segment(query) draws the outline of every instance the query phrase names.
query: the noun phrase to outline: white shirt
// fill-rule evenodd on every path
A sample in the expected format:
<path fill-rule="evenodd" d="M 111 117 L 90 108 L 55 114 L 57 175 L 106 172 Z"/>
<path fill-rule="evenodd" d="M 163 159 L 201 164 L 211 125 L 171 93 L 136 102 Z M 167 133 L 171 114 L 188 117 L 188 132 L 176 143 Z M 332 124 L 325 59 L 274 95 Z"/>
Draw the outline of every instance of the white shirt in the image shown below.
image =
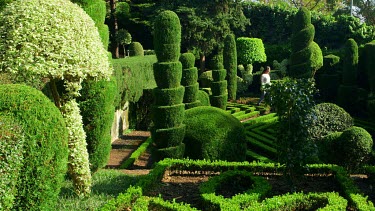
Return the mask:
<path fill-rule="evenodd" d="M 267 84 L 270 84 L 270 75 L 268 74 L 262 74 L 261 77 L 261 85 L 263 86 Z"/>

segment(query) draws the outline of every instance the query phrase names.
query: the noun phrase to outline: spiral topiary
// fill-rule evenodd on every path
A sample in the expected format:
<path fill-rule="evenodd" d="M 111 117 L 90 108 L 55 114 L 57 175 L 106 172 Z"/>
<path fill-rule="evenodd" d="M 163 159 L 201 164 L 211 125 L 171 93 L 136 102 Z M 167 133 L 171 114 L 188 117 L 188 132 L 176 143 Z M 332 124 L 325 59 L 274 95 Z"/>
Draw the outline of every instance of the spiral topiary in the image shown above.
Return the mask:
<path fill-rule="evenodd" d="M 129 46 L 129 56 L 144 56 L 144 50 L 142 45 L 140 44 L 142 43 L 136 42 L 131 42 Z"/>
<path fill-rule="evenodd" d="M 311 14 L 309 10 L 305 7 L 301 7 L 297 13 L 294 19 L 293 26 L 293 34 L 291 42 L 292 53 L 290 57 L 290 68 L 288 72 L 288 75 L 294 78 L 309 78 L 313 77 L 315 73 L 323 64 L 323 59 L 322 52 L 318 44 L 313 41 L 315 33 L 315 29 L 311 22 Z"/>
<path fill-rule="evenodd" d="M 235 117 L 221 109 L 208 106 L 201 106 L 190 109 L 185 112 L 185 116 L 184 124 L 186 124 L 186 131 L 184 141 L 185 145 L 188 146 L 185 150 L 185 156 L 194 159 L 225 160 L 230 161 L 244 161 L 246 157 L 245 131 L 243 125 Z"/>
<path fill-rule="evenodd" d="M 228 94 L 228 99 L 231 100 L 236 100 L 237 86 L 237 53 L 235 37 L 233 34 L 228 34 L 224 41 L 224 48 L 223 55 L 224 63 L 224 67 L 227 71 L 227 77 L 226 75 Z"/>
<path fill-rule="evenodd" d="M 11 84 L 9 85 L 0 85 L 0 114 L 7 113 L 18 122 L 24 135 L 25 144 L 22 144 L 22 138 L 12 145 L 14 151 L 18 147 L 23 150 L 18 155 L 23 158 L 22 163 L 22 167 L 18 173 L 19 175 L 15 181 L 17 190 L 15 196 L 12 210 L 53 210 L 57 202 L 59 193 L 67 170 L 68 154 L 68 131 L 63 117 L 58 108 L 41 92 L 33 88 L 24 85 Z"/>
<path fill-rule="evenodd" d="M 212 76 L 213 80 L 211 83 L 211 88 L 212 94 L 210 97 L 210 102 L 212 106 L 220 108 L 224 110 L 226 109 L 227 102 L 228 98 L 227 87 L 227 81 L 225 80 L 226 76 L 226 70 L 224 69 L 223 62 L 223 51 L 219 49 L 216 51 L 217 54 L 213 56 L 212 61 L 213 66 L 214 70 L 212 70 Z"/>
<path fill-rule="evenodd" d="M 157 159 L 162 159 L 167 157 L 178 158 L 182 158 L 185 150 L 185 146 L 182 142 L 185 134 L 185 126 L 183 123 L 185 111 L 185 105 L 183 104 L 184 96 L 184 88 L 181 84 L 182 72 L 182 63 L 179 61 L 180 55 L 181 28 L 178 16 L 173 11 L 163 11 L 155 18 L 154 47 L 158 62 L 154 64 L 154 75 L 157 86 L 153 92 L 155 99 L 164 99 L 162 100 L 157 100 L 152 110 L 152 118 L 154 126 L 151 130 L 151 136 L 156 146 L 156 155 Z M 192 62 L 184 62 L 184 64 Z"/>
<path fill-rule="evenodd" d="M 200 106 L 200 102 L 199 102 L 197 97 L 199 88 L 199 83 L 197 82 L 198 78 L 198 69 L 194 66 L 195 62 L 195 58 L 194 54 L 190 53 L 182 53 L 180 59 L 181 64 L 182 62 L 182 69 L 183 67 L 182 74 L 181 85 L 185 86 L 185 90 L 183 103 L 185 104 L 185 109 L 194 108 L 192 107 Z"/>
<path fill-rule="evenodd" d="M 103 47 L 98 30 L 93 21 L 79 6 L 69 1 L 63 0 L 25 0 L 11 2 L 1 13 L 0 26 L 0 64 L 1 71 L 11 72 L 26 78 L 38 77 L 43 78 L 49 78 L 49 82 L 56 106 L 60 107 L 70 132 L 69 137 L 70 154 L 69 159 L 69 173 L 75 183 L 76 190 L 79 195 L 89 195 L 91 187 L 91 177 L 86 146 L 85 134 L 79 108 L 75 98 L 79 96 L 82 81 L 93 79 L 108 79 L 112 73 L 107 52 Z M 63 90 L 57 90 L 56 82 L 63 80 Z"/>
<path fill-rule="evenodd" d="M 337 100 L 338 104 L 342 107 L 351 112 L 355 111 L 355 107 L 357 102 L 358 96 L 357 78 L 358 56 L 358 48 L 357 44 L 354 39 L 348 39 L 346 43 L 345 43 L 343 63 L 342 84 L 339 86 Z"/>
<path fill-rule="evenodd" d="M 375 64 L 375 39 L 374 41 L 367 43 L 364 47 L 364 60 L 366 72 L 367 74 L 370 87 L 370 94 L 368 98 L 367 109 L 371 119 L 375 119 L 375 72 L 374 68 Z"/>

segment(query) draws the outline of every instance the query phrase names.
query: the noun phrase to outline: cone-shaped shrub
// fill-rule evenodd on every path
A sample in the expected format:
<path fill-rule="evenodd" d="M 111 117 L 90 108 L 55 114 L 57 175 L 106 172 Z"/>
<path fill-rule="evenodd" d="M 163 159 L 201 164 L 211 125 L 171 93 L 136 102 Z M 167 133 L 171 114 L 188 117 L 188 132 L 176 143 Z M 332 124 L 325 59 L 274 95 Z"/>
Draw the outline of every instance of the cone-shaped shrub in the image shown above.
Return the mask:
<path fill-rule="evenodd" d="M 354 39 L 348 39 L 345 44 L 344 51 L 343 65 L 342 82 L 339 87 L 337 100 L 339 105 L 348 111 L 355 111 L 355 106 L 357 102 L 357 80 L 358 52 L 358 48 L 357 44 Z"/>
<path fill-rule="evenodd" d="M 212 70 L 212 75 L 213 81 L 211 84 L 211 88 L 212 94 L 210 97 L 210 101 L 212 106 L 220 108 L 224 110 L 226 109 L 227 102 L 228 98 L 227 87 L 227 81 L 225 80 L 226 76 L 226 70 L 224 69 L 223 62 L 223 52 L 222 50 L 218 50 L 216 55 L 212 57 L 212 62 L 214 70 Z"/>
<path fill-rule="evenodd" d="M 183 103 L 185 104 L 185 108 L 187 109 L 195 107 L 200 105 L 200 103 L 197 98 L 199 87 L 199 83 L 197 82 L 198 78 L 198 69 L 194 66 L 195 62 L 195 58 L 194 54 L 190 53 L 183 53 L 180 57 L 180 61 L 182 64 L 182 75 L 181 84 L 186 87 L 185 88 L 184 98 Z"/>
<path fill-rule="evenodd" d="M 68 131 L 63 117 L 58 108 L 41 92 L 33 88 L 22 85 L 10 84 L 12 85 L 0 85 L 0 113 L 7 113 L 17 120 L 22 129 L 25 141 L 20 158 L 23 157 L 22 166 L 19 172 L 12 172 L 20 176 L 15 180 L 17 191 L 15 196 L 12 210 L 53 210 L 57 202 L 59 193 L 67 170 L 68 154 Z M 21 138 L 19 144 L 13 144 L 13 148 L 22 147 Z M 3 173 L 1 173 L 2 180 L 5 179 Z M 1 170 L 6 170 L 2 167 Z M 4 194 L 2 191 L 0 195 Z"/>
<path fill-rule="evenodd" d="M 313 77 L 315 73 L 323 64 L 323 59 L 322 52 L 319 46 L 314 42 L 315 30 L 314 26 L 311 23 L 311 14 L 309 10 L 301 6 L 294 19 L 293 26 L 293 35 L 291 41 L 292 53 L 290 57 L 290 68 L 288 72 L 288 75 L 294 78 L 308 78 Z"/>
<path fill-rule="evenodd" d="M 182 158 L 186 146 L 182 143 L 185 132 L 185 126 L 183 123 L 184 118 L 185 106 L 182 102 L 184 98 L 184 88 L 181 84 L 182 72 L 182 65 L 179 60 L 180 54 L 181 28 L 178 16 L 173 11 L 163 11 L 155 18 L 154 47 L 158 62 L 154 64 L 154 75 L 157 86 L 153 92 L 155 100 L 155 104 L 152 110 L 152 118 L 155 126 L 151 129 L 151 135 L 156 147 L 155 155 L 159 160 L 167 157 L 178 158 Z M 185 64 L 190 62 L 183 61 Z"/>
<path fill-rule="evenodd" d="M 227 75 L 226 80 L 227 80 L 228 98 L 230 100 L 236 100 L 237 84 L 237 53 L 235 37 L 233 34 L 228 34 L 224 41 L 224 52 L 223 50 L 224 67 L 227 71 Z"/>
<path fill-rule="evenodd" d="M 375 40 L 369 43 L 367 43 L 364 47 L 364 56 L 365 62 L 364 60 L 366 72 L 368 76 L 370 91 L 371 92 L 368 100 L 367 109 L 371 118 L 375 119 L 375 67 Z"/>

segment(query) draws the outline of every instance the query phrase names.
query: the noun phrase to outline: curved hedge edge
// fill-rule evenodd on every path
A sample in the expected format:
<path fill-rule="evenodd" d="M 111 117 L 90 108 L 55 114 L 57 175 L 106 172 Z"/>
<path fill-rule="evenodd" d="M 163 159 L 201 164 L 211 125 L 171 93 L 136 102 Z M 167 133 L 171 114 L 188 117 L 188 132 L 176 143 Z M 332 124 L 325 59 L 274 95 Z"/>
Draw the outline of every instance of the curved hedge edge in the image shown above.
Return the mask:
<path fill-rule="evenodd" d="M 148 147 L 153 141 L 151 137 L 148 138 L 148 139 L 139 146 L 137 150 L 135 150 L 127 160 L 121 164 L 119 168 L 121 169 L 125 169 L 131 166 L 142 154 L 146 151 Z"/>
<path fill-rule="evenodd" d="M 231 209 L 229 210 L 240 210 L 244 203 L 251 203 L 258 200 L 263 197 L 271 190 L 271 186 L 263 177 L 255 176 L 251 173 L 246 171 L 231 170 L 223 173 L 217 176 L 212 177 L 208 181 L 203 183 L 200 187 L 201 196 L 207 205 L 215 207 L 220 207 L 220 210 L 226 210 L 225 206 Z M 225 199 L 223 196 L 215 194 L 216 188 L 225 180 L 237 175 L 241 175 L 246 177 L 250 179 L 254 182 L 250 189 L 248 189 L 245 193 L 241 194 L 237 194 L 229 199 Z"/>
<path fill-rule="evenodd" d="M 266 121 L 264 120 L 274 119 L 274 118 L 278 119 L 278 116 L 277 118 L 276 113 L 272 113 L 258 117 L 254 119 L 253 119 L 243 122 L 244 126 L 248 126 L 261 122 Z"/>

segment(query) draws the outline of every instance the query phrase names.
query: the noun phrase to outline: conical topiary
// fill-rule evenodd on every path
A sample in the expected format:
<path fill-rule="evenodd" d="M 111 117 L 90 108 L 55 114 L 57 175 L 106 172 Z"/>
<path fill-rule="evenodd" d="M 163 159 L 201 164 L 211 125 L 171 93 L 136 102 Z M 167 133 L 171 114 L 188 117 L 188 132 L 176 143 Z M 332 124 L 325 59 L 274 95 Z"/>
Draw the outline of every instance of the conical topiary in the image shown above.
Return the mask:
<path fill-rule="evenodd" d="M 224 69 L 223 62 L 223 54 L 222 50 L 218 50 L 216 55 L 213 56 L 212 61 L 213 67 L 212 74 L 213 80 L 211 83 L 211 88 L 212 94 L 210 97 L 210 101 L 212 106 L 220 108 L 224 110 L 226 109 L 227 102 L 228 98 L 227 87 L 227 81 L 225 80 L 226 76 L 226 70 Z"/>
<path fill-rule="evenodd" d="M 183 103 L 184 95 L 184 88 L 181 84 L 182 72 L 182 65 L 179 60 L 180 56 L 181 27 L 178 16 L 172 11 L 163 11 L 155 18 L 154 47 L 158 62 L 154 64 L 154 75 L 157 86 L 154 90 L 155 103 L 152 112 L 152 117 L 154 126 L 151 130 L 151 135 L 156 147 L 156 155 L 157 159 L 162 159 L 167 157 L 176 158 L 182 158 L 184 154 L 185 146 L 182 142 L 185 134 L 185 125 L 183 124 L 185 108 Z"/>
<path fill-rule="evenodd" d="M 349 112 L 355 110 L 355 106 L 357 101 L 358 93 L 357 95 L 358 90 L 357 83 L 358 52 L 358 48 L 357 44 L 354 39 L 348 39 L 345 45 L 344 52 L 343 65 L 342 82 L 338 90 L 338 96 L 337 100 L 339 105 Z"/>
<path fill-rule="evenodd" d="M 231 100 L 236 100 L 237 84 L 237 54 L 235 36 L 232 34 L 228 34 L 224 41 L 224 49 L 223 54 L 224 68 L 226 69 L 227 73 L 226 80 L 227 78 L 228 99 Z"/>
<path fill-rule="evenodd" d="M 311 13 L 307 8 L 301 7 L 297 13 L 294 19 L 293 26 L 293 35 L 291 41 L 292 53 L 290 57 L 290 68 L 288 72 L 288 75 L 294 78 L 309 78 L 313 77 L 315 73 L 323 64 L 323 59 L 322 52 L 318 44 L 314 42 L 315 30 L 314 25 L 311 24 Z"/>
<path fill-rule="evenodd" d="M 200 106 L 200 101 L 197 100 L 197 96 L 199 88 L 199 83 L 197 82 L 198 78 L 198 69 L 194 66 L 195 62 L 195 58 L 194 54 L 190 53 L 185 53 L 180 56 L 180 61 L 182 64 L 182 69 L 183 67 L 182 74 L 181 85 L 185 86 L 185 90 L 183 103 L 185 104 L 185 109 L 187 109 L 195 107 Z"/>

